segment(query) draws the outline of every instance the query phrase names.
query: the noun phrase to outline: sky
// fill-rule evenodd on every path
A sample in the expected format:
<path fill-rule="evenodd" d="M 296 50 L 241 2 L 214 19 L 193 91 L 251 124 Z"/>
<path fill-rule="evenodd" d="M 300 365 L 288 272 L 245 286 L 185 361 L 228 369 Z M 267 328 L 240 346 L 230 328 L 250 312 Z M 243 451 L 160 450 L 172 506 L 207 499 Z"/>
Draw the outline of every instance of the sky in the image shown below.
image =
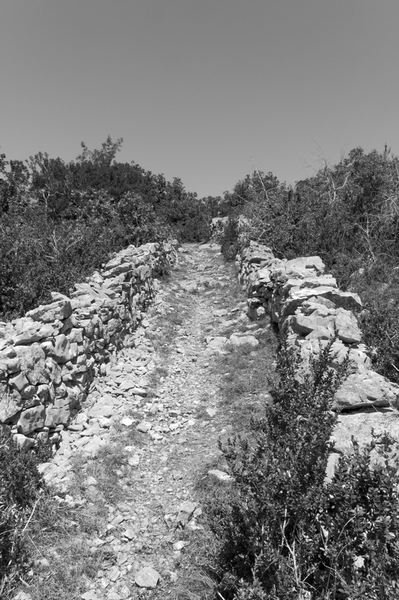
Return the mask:
<path fill-rule="evenodd" d="M 366 151 L 383 150 L 385 143 L 399 156 L 399 0 L 0 0 L 0 150 L 10 159 L 26 159 L 40 151 L 69 162 L 80 154 L 82 140 L 90 149 L 99 148 L 108 136 L 125 140 L 116 160 L 136 163 L 154 173 L 163 173 L 169 181 L 178 176 L 188 190 L 201 196 L 220 195 L 256 169 L 274 173 L 280 180 L 292 184 L 311 175 L 326 161 L 333 165 L 359 145 Z"/>

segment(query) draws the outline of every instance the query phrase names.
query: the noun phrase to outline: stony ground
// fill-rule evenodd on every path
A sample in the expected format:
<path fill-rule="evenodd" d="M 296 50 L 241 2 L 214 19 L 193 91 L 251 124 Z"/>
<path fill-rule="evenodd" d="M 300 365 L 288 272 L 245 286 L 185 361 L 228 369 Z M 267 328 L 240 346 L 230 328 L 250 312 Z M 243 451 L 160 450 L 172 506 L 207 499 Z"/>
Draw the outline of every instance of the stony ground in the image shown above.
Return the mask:
<path fill-rule="evenodd" d="M 218 440 L 229 435 L 242 417 L 234 406 L 220 405 L 220 390 L 229 373 L 223 372 L 223 357 L 242 344 L 256 357 L 259 340 L 265 329 L 247 319 L 245 298 L 235 281 L 233 266 L 225 263 L 217 245 L 185 245 L 179 252 L 178 264 L 168 278 L 160 283 L 158 294 L 141 328 L 109 366 L 107 375 L 98 379 L 89 396 L 86 407 L 69 429 L 60 433 L 60 448 L 54 460 L 42 467 L 45 478 L 58 486 L 61 503 L 97 514 L 103 525 L 89 540 L 90 553 L 99 557 L 98 570 L 86 579 L 84 591 L 80 585 L 78 597 L 88 600 L 178 597 L 188 568 L 187 559 L 203 528 L 202 508 L 197 491 L 199 482 L 212 478 L 221 482 L 225 476 Z M 43 569 L 42 586 L 46 584 L 46 570 L 51 569 L 51 559 L 39 559 L 37 566 Z"/>

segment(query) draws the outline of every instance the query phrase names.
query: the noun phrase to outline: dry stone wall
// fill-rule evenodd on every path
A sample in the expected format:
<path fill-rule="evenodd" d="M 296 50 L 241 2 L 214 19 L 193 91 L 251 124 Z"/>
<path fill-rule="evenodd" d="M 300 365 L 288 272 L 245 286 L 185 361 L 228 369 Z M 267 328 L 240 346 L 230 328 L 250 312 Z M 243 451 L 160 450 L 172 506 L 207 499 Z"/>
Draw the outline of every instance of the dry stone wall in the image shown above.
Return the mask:
<path fill-rule="evenodd" d="M 122 251 L 109 261 L 100 272 L 96 272 L 83 283 L 76 283 L 70 297 L 57 293 L 52 293 L 52 302 L 29 311 L 24 317 L 8 322 L 0 322 L 0 423 L 12 427 L 15 438 L 21 447 L 29 447 L 35 443 L 33 438 L 46 440 L 57 430 L 68 424 L 85 399 L 92 381 L 99 374 L 105 374 L 106 364 L 113 353 L 123 346 L 127 333 L 131 333 L 144 318 L 146 308 L 155 294 L 156 284 L 154 278 L 174 263 L 176 255 L 176 243 L 151 243 L 138 247 L 131 246 Z"/>
<path fill-rule="evenodd" d="M 336 338 L 332 346 L 335 364 L 342 362 L 349 354 L 350 374 L 335 396 L 333 409 L 339 412 L 372 406 L 379 407 L 389 406 L 399 409 L 399 387 L 373 371 L 368 350 L 362 341 L 362 334 L 355 314 L 363 307 L 358 294 L 338 290 L 336 280 L 330 275 L 325 273 L 325 266 L 319 256 L 302 257 L 291 260 L 282 260 L 275 257 L 269 248 L 255 242 L 251 242 L 236 258 L 240 283 L 247 288 L 249 317 L 258 318 L 267 312 L 280 329 L 287 328 L 289 343 L 296 346 L 301 355 L 305 367 L 311 355 L 316 353 L 332 339 Z"/>

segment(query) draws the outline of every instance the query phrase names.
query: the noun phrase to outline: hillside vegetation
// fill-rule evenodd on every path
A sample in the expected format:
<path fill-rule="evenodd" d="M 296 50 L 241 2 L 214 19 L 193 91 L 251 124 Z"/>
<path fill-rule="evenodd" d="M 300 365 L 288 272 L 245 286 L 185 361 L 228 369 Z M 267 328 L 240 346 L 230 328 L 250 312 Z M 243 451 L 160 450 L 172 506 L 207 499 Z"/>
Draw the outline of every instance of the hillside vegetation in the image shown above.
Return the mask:
<path fill-rule="evenodd" d="M 52 289 L 67 293 L 72 285 L 100 266 L 110 254 L 128 245 L 174 237 L 186 242 L 209 240 L 211 217 L 229 216 L 221 242 L 225 258 L 233 259 L 238 249 L 251 239 L 266 243 L 279 258 L 319 254 L 342 287 L 360 293 L 365 305 L 359 316 L 377 370 L 399 384 L 399 267 L 399 160 L 388 150 L 366 154 L 358 147 L 336 166 L 323 165 L 313 176 L 289 188 L 271 173 L 253 172 L 221 198 L 200 199 L 185 190 L 179 178 L 171 183 L 133 163 L 118 163 L 115 158 L 123 140 L 107 139 L 99 150 L 91 151 L 82 143 L 82 154 L 69 164 L 40 153 L 24 162 L 0 158 L 0 319 L 10 319 L 47 300 Z M 203 503 L 213 542 L 204 549 L 212 580 L 212 599 L 233 600 L 392 600 L 398 597 L 399 521 L 399 471 L 391 436 L 375 436 L 363 449 L 353 440 L 351 453 L 340 459 L 328 484 L 325 475 L 336 417 L 330 410 L 333 394 L 346 375 L 346 363 L 338 370 L 332 368 L 331 345 L 314 358 L 304 382 L 297 379 L 297 359 L 282 337 L 269 402 L 263 401 L 249 419 L 236 419 L 241 430 L 219 444 L 230 483 L 206 488 Z M 38 447 L 38 453 L 20 454 L 6 427 L 0 426 L 0 597 L 14 599 L 14 591 L 33 575 L 34 556 L 28 554 L 27 536 L 37 528 L 71 539 L 69 529 L 59 518 L 52 490 L 47 489 L 36 466 L 48 456 L 49 448 Z M 235 404 L 248 413 L 245 394 L 250 390 L 261 400 L 251 346 L 225 358 L 226 412 L 235 395 Z M 92 556 L 82 568 L 87 579 L 95 575 L 101 566 Z M 75 562 L 67 585 L 75 586 Z M 200 599 L 188 591 L 177 597 Z M 270 376 L 259 362 L 265 380 Z M 113 470 L 116 456 L 111 456 Z"/>
<path fill-rule="evenodd" d="M 221 244 L 226 258 L 233 258 L 239 245 L 251 238 L 270 246 L 277 257 L 290 259 L 298 256 L 319 255 L 326 264 L 327 270 L 336 277 L 341 288 L 359 293 L 364 304 L 360 319 L 366 342 L 373 350 L 374 369 L 399 384 L 399 334 L 397 327 L 399 312 L 399 160 L 387 147 L 382 153 L 375 151 L 366 154 L 361 148 L 356 148 L 335 166 L 325 164 L 311 177 L 297 183 L 293 188 L 282 183 L 271 173 L 266 174 L 257 171 L 237 183 L 232 192 L 226 194 L 219 208 L 219 215 L 231 217 Z"/>
<path fill-rule="evenodd" d="M 7 319 L 22 315 L 28 310 L 49 300 L 49 291 L 58 291 L 68 294 L 69 288 L 99 267 L 112 252 L 116 252 L 130 244 L 138 245 L 176 236 L 181 241 L 200 241 L 209 237 L 209 219 L 201 201 L 192 193 L 186 191 L 180 179 L 168 182 L 163 175 L 157 175 L 145 170 L 136 163 L 117 163 L 116 156 L 123 139 L 113 142 L 109 136 L 99 150 L 90 150 L 82 142 L 82 152 L 75 160 L 68 163 L 59 158 L 51 158 L 45 153 L 39 153 L 25 161 L 8 160 L 3 153 L 0 158 L 0 319 Z"/>

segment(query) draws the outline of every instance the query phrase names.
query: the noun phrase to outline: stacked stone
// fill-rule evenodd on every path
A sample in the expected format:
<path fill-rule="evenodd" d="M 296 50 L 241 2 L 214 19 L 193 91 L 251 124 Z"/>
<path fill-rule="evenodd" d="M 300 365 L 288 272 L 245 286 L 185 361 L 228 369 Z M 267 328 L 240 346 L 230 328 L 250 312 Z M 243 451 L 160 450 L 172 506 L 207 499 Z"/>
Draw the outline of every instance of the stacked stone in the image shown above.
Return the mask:
<path fill-rule="evenodd" d="M 58 293 L 52 293 L 52 302 L 29 311 L 25 316 L 8 323 L 0 322 L 0 423 L 11 426 L 20 447 L 28 448 L 36 443 L 34 438 L 44 440 L 68 424 L 85 399 L 92 381 L 98 373 L 105 373 L 105 365 L 113 353 L 123 346 L 126 334 L 132 332 L 143 318 L 143 312 L 154 296 L 156 284 L 154 277 L 176 259 L 175 243 L 149 244 L 138 247 L 131 246 L 119 253 L 106 264 L 101 272 L 96 272 L 83 283 L 76 284 L 70 298 Z"/>
<path fill-rule="evenodd" d="M 368 350 L 362 342 L 362 336 L 355 313 L 362 309 L 362 302 L 357 294 L 339 290 L 335 279 L 330 275 L 324 273 L 325 266 L 320 257 L 315 256 L 298 258 L 291 260 L 281 260 L 274 257 L 270 248 L 251 242 L 236 259 L 239 275 L 239 280 L 246 288 L 248 299 L 248 313 L 251 318 L 258 318 L 267 312 L 279 328 L 287 331 L 289 343 L 297 347 L 302 359 L 302 364 L 305 369 L 311 357 L 334 338 L 332 349 L 334 356 L 333 362 L 337 367 L 348 355 L 350 372 L 347 379 L 335 395 L 333 409 L 340 411 L 374 406 L 399 408 L 399 387 L 372 370 Z"/>

